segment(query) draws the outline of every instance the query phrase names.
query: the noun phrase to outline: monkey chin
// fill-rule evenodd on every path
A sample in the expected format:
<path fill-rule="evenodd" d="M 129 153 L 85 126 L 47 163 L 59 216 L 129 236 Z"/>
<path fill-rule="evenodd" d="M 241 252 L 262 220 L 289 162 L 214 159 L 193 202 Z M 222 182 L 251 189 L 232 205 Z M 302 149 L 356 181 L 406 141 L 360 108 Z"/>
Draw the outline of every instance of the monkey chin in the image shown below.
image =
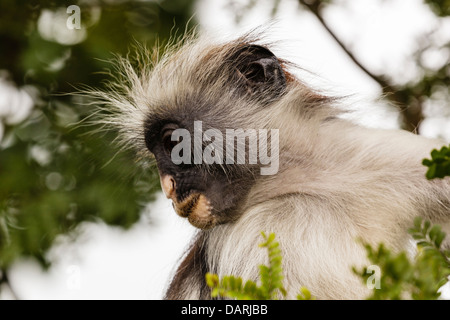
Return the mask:
<path fill-rule="evenodd" d="M 198 193 L 192 193 L 186 198 L 179 202 L 176 199 L 172 199 L 174 208 L 177 214 L 182 217 L 187 218 L 190 223 L 194 226 L 200 229 L 204 229 L 204 230 L 213 228 L 217 223 L 217 219 L 212 213 L 212 207 L 209 201 L 205 195 Z"/>

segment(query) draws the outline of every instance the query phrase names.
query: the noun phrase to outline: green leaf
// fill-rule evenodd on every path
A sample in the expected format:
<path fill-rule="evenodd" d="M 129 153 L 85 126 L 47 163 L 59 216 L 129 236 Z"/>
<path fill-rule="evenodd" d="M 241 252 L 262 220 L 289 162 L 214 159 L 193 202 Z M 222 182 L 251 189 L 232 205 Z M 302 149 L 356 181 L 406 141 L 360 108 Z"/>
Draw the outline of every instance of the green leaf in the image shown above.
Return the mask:
<path fill-rule="evenodd" d="M 300 288 L 300 292 L 297 296 L 297 300 L 314 300 L 310 292 L 307 288 L 303 287 Z"/>
<path fill-rule="evenodd" d="M 441 248 L 440 247 L 442 243 L 445 238 L 446 234 L 444 232 L 440 232 L 437 236 L 435 240 L 435 244 L 437 248 Z"/>
<path fill-rule="evenodd" d="M 432 179 L 436 178 L 437 163 L 433 163 L 429 168 L 426 174 L 426 178 L 431 180 Z"/>
<path fill-rule="evenodd" d="M 414 220 L 414 224 L 415 230 L 421 230 L 423 219 L 422 217 L 416 217 Z"/>
<path fill-rule="evenodd" d="M 423 223 L 422 233 L 425 235 L 428 231 L 431 225 L 431 222 L 427 220 Z"/>
<path fill-rule="evenodd" d="M 434 149 L 431 152 L 431 159 L 423 159 L 422 162 L 423 165 L 428 167 L 426 174 L 427 179 L 442 178 L 446 176 L 450 176 L 450 148 L 443 146 L 440 150 Z"/>

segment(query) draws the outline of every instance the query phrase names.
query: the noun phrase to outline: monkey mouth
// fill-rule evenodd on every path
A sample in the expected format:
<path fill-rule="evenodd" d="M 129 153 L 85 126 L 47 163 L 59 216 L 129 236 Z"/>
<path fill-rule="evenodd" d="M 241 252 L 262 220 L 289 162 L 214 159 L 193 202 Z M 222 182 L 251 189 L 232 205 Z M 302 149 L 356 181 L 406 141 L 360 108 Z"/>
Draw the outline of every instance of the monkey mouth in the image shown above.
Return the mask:
<path fill-rule="evenodd" d="M 209 229 L 213 227 L 217 222 L 215 217 L 212 213 L 212 207 L 209 200 L 207 199 L 205 195 L 198 193 L 193 193 L 181 201 L 177 201 L 176 199 L 172 199 L 174 208 L 177 214 L 182 217 L 187 218 L 190 223 L 194 226 L 201 229 Z"/>
<path fill-rule="evenodd" d="M 177 214 L 182 217 L 187 218 L 190 223 L 194 226 L 201 229 L 209 229 L 215 226 L 218 222 L 216 217 L 212 213 L 212 207 L 210 201 L 204 194 L 197 192 L 193 192 L 181 200 L 178 200 L 176 194 L 176 189 L 175 180 L 169 175 L 165 175 L 161 177 L 161 185 L 163 190 L 167 197 L 172 200 L 173 206 Z"/>
<path fill-rule="evenodd" d="M 197 210 L 197 207 L 199 203 L 201 194 L 197 193 L 192 193 L 186 197 L 181 201 L 179 201 L 176 199 L 172 199 L 173 206 L 177 214 L 182 217 L 187 218 Z"/>

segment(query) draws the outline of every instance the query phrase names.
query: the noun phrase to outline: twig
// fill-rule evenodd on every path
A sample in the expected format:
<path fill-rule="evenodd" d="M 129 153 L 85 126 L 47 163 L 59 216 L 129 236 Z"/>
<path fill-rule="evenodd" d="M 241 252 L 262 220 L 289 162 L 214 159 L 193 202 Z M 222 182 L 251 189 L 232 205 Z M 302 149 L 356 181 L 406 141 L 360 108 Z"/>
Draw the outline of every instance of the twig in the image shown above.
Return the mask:
<path fill-rule="evenodd" d="M 418 126 L 423 119 L 423 116 L 421 110 L 421 106 L 417 109 L 408 108 L 408 101 L 406 97 L 398 92 L 398 88 L 390 84 L 387 79 L 382 76 L 374 74 L 363 65 L 337 35 L 333 31 L 327 24 L 320 13 L 322 1 L 320 0 L 299 0 L 299 3 L 304 6 L 316 17 L 323 27 L 339 46 L 356 65 L 367 75 L 381 86 L 384 96 L 393 102 L 399 109 L 402 115 L 404 129 L 411 131 L 417 131 Z"/>

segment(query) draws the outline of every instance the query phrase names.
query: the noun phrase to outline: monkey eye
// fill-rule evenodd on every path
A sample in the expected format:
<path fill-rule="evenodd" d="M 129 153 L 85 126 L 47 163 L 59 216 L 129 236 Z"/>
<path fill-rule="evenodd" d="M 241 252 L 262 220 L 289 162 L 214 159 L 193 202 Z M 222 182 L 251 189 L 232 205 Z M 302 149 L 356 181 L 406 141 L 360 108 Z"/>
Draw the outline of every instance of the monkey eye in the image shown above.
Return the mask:
<path fill-rule="evenodd" d="M 162 142 L 164 150 L 170 155 L 172 150 L 180 141 L 178 140 L 172 141 L 172 135 L 173 131 L 178 127 L 174 125 L 167 125 L 163 128 L 162 133 Z"/>
<path fill-rule="evenodd" d="M 163 136 L 162 142 L 163 140 L 163 146 L 165 150 L 168 154 L 170 154 L 173 148 L 177 145 L 179 141 L 173 141 L 171 140 L 171 136 L 173 131 L 166 131 Z"/>

